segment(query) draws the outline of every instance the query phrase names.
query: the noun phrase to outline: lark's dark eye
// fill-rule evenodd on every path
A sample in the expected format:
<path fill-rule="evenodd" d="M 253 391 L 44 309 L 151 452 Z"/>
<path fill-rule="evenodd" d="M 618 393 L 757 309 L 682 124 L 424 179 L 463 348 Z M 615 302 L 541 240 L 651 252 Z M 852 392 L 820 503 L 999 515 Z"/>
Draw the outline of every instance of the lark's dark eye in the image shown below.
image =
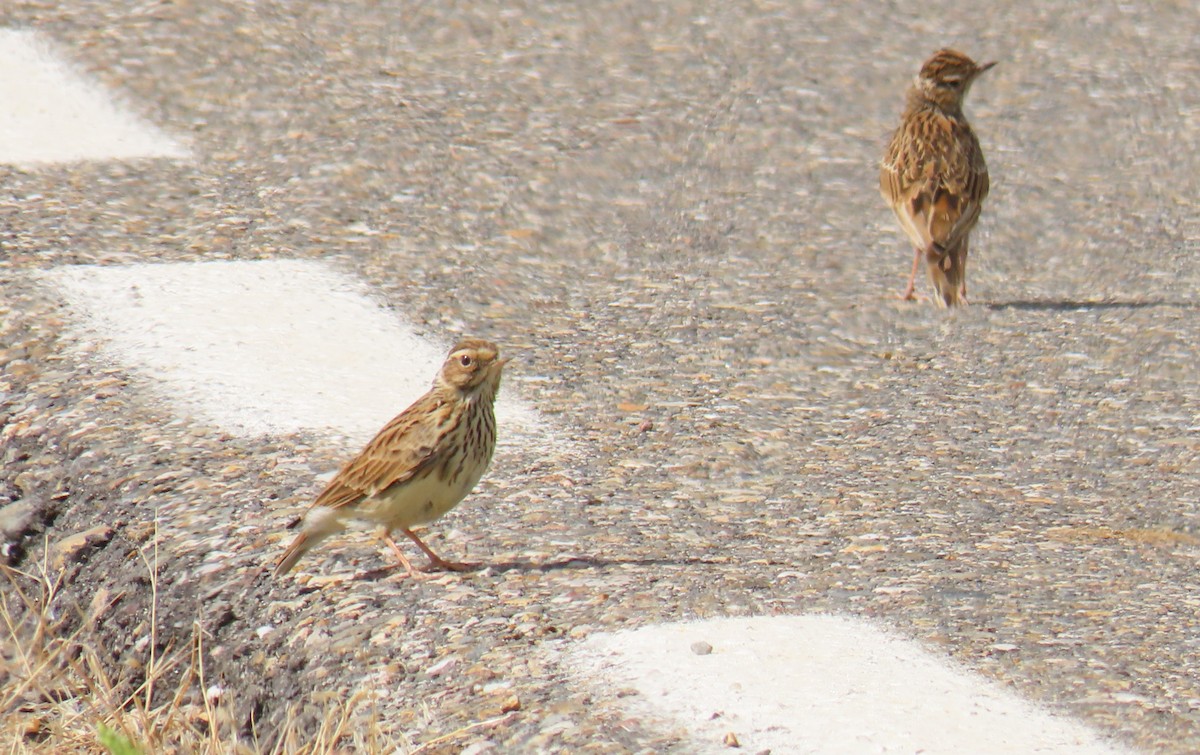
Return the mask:
<path fill-rule="evenodd" d="M 460 362 L 463 367 L 469 367 L 473 364 L 473 360 L 471 356 L 467 355 L 460 356 Z"/>

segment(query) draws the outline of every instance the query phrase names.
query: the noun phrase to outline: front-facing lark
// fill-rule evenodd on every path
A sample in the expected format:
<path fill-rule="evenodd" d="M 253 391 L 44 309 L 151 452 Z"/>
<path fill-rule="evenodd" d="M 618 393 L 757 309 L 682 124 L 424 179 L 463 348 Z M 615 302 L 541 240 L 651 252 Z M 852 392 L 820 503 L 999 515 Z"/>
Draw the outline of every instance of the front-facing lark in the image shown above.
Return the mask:
<path fill-rule="evenodd" d="M 383 538 L 411 578 L 418 578 L 416 571 L 390 534 L 399 529 L 429 557 L 431 569 L 467 570 L 468 565 L 449 562 L 437 555 L 412 531 L 412 527 L 431 522 L 450 511 L 475 487 L 490 463 L 495 446 L 496 428 L 493 406 L 507 359 L 501 359 L 496 344 L 475 337 L 458 341 L 445 360 L 430 390 L 385 426 L 329 483 L 305 516 L 302 527 L 276 566 L 275 575 L 287 574 L 307 551 L 328 537 L 344 529 L 348 520 L 359 519 L 378 524 Z"/>
<path fill-rule="evenodd" d="M 880 176 L 880 189 L 914 248 L 913 266 L 902 299 L 915 299 L 913 292 L 920 260 L 923 256 L 940 305 L 950 307 L 966 303 L 966 267 L 970 232 L 976 223 L 989 188 L 989 176 L 980 145 L 963 112 L 963 101 L 973 81 L 995 63 L 978 64 L 960 52 L 943 48 L 925 62 L 908 94 L 905 110 L 883 158 Z"/>

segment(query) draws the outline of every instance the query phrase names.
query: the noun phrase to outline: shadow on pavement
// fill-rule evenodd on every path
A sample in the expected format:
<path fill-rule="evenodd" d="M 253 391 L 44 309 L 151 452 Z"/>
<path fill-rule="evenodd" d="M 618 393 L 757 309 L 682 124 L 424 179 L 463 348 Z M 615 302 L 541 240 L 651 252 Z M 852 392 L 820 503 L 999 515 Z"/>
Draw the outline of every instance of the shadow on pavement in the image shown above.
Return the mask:
<path fill-rule="evenodd" d="M 1197 308 L 1198 302 L 1189 301 L 1145 300 L 1133 301 L 1111 300 L 1091 301 L 1063 299 L 1047 299 L 1045 300 L 1019 300 L 992 302 L 985 302 L 981 305 L 990 310 L 1063 311 L 1097 309 L 1127 309 L 1131 310 L 1161 307 L 1171 307 L 1189 309 Z"/>
<path fill-rule="evenodd" d="M 633 565 L 638 566 L 682 566 L 705 565 L 728 565 L 732 559 L 722 557 L 706 558 L 603 558 L 583 556 L 539 563 L 521 560 L 485 565 L 498 573 L 515 570 L 549 572 L 570 569 L 600 568 L 611 566 Z"/>

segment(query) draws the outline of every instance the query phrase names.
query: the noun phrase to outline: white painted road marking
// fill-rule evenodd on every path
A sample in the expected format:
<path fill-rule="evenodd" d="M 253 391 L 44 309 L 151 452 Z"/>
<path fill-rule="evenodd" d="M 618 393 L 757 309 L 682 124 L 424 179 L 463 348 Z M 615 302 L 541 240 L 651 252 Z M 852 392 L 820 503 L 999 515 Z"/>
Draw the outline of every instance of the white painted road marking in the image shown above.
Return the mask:
<path fill-rule="evenodd" d="M 363 442 L 429 388 L 451 344 L 434 342 L 419 336 L 396 315 L 375 303 L 356 280 L 320 262 L 279 260 L 60 267 L 46 274 L 80 315 L 82 338 L 102 341 L 121 363 L 135 367 L 157 384 L 158 393 L 186 414 L 194 414 L 235 433 L 253 435 L 317 429 L 337 431 Z M 503 387 L 497 409 L 501 446 L 514 434 L 539 432 L 543 425 L 533 408 L 509 397 Z M 495 336 L 506 356 L 504 338 Z"/>
<path fill-rule="evenodd" d="M 731 618 L 651 626 L 612 634 L 596 634 L 569 651 L 568 664 L 587 678 L 608 680 L 609 690 L 632 686 L 641 694 L 622 698 L 638 712 L 670 720 L 693 736 L 694 752 L 731 752 L 721 741 L 731 731 L 740 739 L 742 752 L 803 753 L 923 753 L 927 755 L 1038 753 L 1089 755 L 1127 752 L 1076 721 L 1051 714 L 993 682 L 926 651 L 919 644 L 859 618 L 831 615 Z M 712 645 L 711 655 L 697 655 L 690 646 L 701 641 Z"/>
<path fill-rule="evenodd" d="M 18 164 L 149 157 L 186 158 L 189 151 L 164 133 L 118 107 L 108 92 L 76 70 L 38 32 L 0 28 L 0 123 L 0 163 Z"/>

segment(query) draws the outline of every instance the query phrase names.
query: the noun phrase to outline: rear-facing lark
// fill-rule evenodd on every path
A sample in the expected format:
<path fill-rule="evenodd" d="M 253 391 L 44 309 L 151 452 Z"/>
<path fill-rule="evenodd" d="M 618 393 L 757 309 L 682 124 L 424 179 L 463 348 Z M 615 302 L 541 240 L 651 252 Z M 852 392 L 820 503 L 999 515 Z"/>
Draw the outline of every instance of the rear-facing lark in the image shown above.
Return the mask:
<path fill-rule="evenodd" d="M 966 267 L 970 232 L 976 223 L 989 189 L 988 173 L 980 145 L 963 112 L 963 101 L 973 81 L 995 63 L 978 64 L 960 52 L 943 48 L 925 62 L 908 94 L 905 110 L 883 158 L 880 179 L 881 191 L 915 249 L 910 277 L 902 298 L 911 301 L 920 260 L 923 256 L 940 305 L 950 307 L 966 303 Z"/>

